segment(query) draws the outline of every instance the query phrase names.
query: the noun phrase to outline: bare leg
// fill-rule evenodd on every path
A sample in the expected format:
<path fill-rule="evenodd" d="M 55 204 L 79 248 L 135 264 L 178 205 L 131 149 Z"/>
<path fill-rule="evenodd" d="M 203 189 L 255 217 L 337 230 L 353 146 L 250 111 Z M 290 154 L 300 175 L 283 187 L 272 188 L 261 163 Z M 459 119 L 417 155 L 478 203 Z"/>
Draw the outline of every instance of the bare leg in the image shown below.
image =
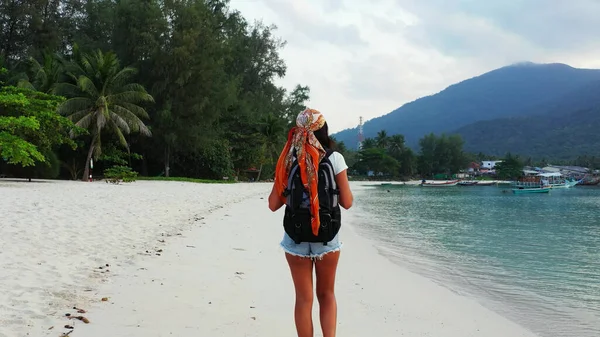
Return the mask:
<path fill-rule="evenodd" d="M 295 308 L 295 320 L 298 337 L 313 337 L 312 307 L 313 305 L 313 279 L 312 275 L 313 265 L 313 261 L 308 258 L 303 258 L 285 253 L 289 265 L 294 284 L 296 297 Z"/>
<path fill-rule="evenodd" d="M 340 254 L 340 251 L 335 252 L 324 255 L 322 260 L 316 260 L 315 264 L 317 285 L 316 290 L 320 308 L 320 319 L 323 337 L 336 337 L 337 315 L 337 305 L 334 290 L 336 272 Z"/>

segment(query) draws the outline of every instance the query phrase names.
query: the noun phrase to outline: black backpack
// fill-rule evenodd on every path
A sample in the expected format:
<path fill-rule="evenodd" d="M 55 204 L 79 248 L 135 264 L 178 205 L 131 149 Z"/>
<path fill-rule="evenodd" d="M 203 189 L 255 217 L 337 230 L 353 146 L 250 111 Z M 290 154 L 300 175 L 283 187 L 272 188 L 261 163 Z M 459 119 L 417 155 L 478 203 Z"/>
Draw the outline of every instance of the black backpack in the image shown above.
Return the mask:
<path fill-rule="evenodd" d="M 294 152 L 294 160 L 290 170 L 287 187 L 283 194 L 286 199 L 286 205 L 283 223 L 284 228 L 286 232 L 296 244 L 303 242 L 321 242 L 325 245 L 337 235 L 341 225 L 341 214 L 338 200 L 339 198 L 339 192 L 335 180 L 335 173 L 331 162 L 328 157 L 334 152 L 328 149 L 324 157 L 319 164 L 318 175 L 318 187 L 319 205 L 320 225 L 318 236 L 313 235 L 310 218 L 310 206 L 307 194 L 301 180 L 299 166 Z"/>

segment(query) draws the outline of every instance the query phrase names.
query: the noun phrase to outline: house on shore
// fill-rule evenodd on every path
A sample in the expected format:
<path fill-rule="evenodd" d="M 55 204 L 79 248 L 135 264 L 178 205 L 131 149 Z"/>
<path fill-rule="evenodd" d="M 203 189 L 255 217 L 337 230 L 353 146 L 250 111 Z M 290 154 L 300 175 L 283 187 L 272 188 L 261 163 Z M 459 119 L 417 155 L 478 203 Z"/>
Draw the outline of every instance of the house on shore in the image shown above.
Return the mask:
<path fill-rule="evenodd" d="M 496 165 L 502 162 L 503 161 L 499 160 L 497 161 L 482 161 L 481 166 L 482 170 L 483 168 L 486 169 L 491 170 L 495 169 Z"/>

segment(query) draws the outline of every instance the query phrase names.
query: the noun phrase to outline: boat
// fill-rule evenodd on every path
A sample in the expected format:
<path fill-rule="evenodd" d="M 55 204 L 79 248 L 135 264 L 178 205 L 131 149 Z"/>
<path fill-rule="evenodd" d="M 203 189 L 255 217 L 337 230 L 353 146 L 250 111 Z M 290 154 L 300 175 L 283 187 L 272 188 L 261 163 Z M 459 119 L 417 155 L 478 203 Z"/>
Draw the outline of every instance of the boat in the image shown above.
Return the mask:
<path fill-rule="evenodd" d="M 471 186 L 478 185 L 478 182 L 476 181 L 461 181 L 456 185 L 461 186 Z"/>
<path fill-rule="evenodd" d="M 453 180 L 455 181 L 436 182 L 428 182 L 424 181 L 419 185 L 422 187 L 450 187 L 457 186 L 459 182 L 458 180 Z"/>
<path fill-rule="evenodd" d="M 598 177 L 593 177 L 587 176 L 585 177 L 579 181 L 578 186 L 595 186 L 599 184 L 600 182 L 600 178 Z"/>
<path fill-rule="evenodd" d="M 534 176 L 530 176 L 524 177 L 513 185 L 516 188 L 532 188 L 547 187 L 551 189 L 567 189 L 573 187 L 578 184 L 582 180 L 577 180 L 565 178 L 561 173 L 557 172 L 552 172 L 548 173 L 540 173 Z"/>
<path fill-rule="evenodd" d="M 477 186 L 492 186 L 497 184 L 497 182 L 493 181 L 479 181 L 477 184 Z"/>
<path fill-rule="evenodd" d="M 549 193 L 551 189 L 550 187 L 520 187 L 516 188 L 513 188 L 512 191 L 515 194 L 537 193 Z"/>
<path fill-rule="evenodd" d="M 406 183 L 402 182 L 398 183 L 382 183 L 378 186 L 388 188 L 402 187 L 406 185 Z"/>
<path fill-rule="evenodd" d="M 570 188 L 575 186 L 580 182 L 577 180 L 564 180 L 566 181 L 561 183 L 555 184 L 550 184 L 551 188 L 556 189 L 561 189 Z"/>
<path fill-rule="evenodd" d="M 564 178 L 562 174 L 557 172 L 552 172 L 550 173 L 542 173 L 538 174 L 543 184 L 548 186 L 553 189 L 564 189 L 573 187 L 578 184 L 581 180 L 576 180 L 568 179 Z"/>

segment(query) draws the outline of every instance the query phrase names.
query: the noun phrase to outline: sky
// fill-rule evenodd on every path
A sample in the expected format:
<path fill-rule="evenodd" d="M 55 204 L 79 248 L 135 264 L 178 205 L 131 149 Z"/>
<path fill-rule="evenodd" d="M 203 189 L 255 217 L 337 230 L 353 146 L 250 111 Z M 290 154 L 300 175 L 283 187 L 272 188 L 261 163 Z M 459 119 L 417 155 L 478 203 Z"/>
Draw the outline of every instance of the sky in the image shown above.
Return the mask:
<path fill-rule="evenodd" d="M 435 94 L 452 84 L 513 63 L 529 61 L 539 63 L 565 63 L 577 68 L 600 68 L 600 21 L 596 18 L 600 10 L 600 0 L 337 0 L 230 0 L 231 9 L 240 11 L 249 22 L 261 21 L 266 25 L 276 25 L 275 35 L 286 41 L 286 46 L 279 52 L 287 66 L 287 74 L 276 83 L 290 90 L 298 84 L 310 86 L 311 96 L 308 106 L 323 112 L 331 133 L 358 126 L 360 115 L 366 120 L 389 113 L 404 104 L 424 96 Z"/>

